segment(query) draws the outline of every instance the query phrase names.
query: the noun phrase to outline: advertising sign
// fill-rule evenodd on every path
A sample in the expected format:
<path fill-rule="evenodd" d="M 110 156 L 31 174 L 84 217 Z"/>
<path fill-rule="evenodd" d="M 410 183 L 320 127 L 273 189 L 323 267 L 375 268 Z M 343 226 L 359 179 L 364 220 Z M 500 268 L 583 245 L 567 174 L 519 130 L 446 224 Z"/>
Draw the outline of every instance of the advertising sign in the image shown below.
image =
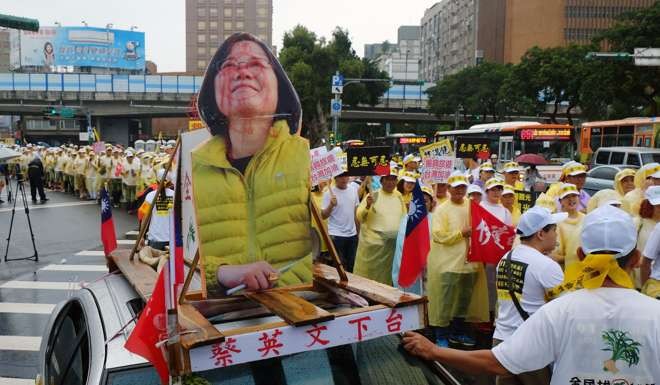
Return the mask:
<path fill-rule="evenodd" d="M 10 41 L 11 49 L 10 60 L 12 68 L 17 68 L 27 66 L 41 66 L 45 67 L 64 66 L 81 66 L 111 68 L 134 70 L 143 70 L 145 66 L 145 41 L 143 32 L 87 27 L 43 27 L 37 32 L 11 30 Z"/>
<path fill-rule="evenodd" d="M 348 148 L 347 152 L 348 170 L 348 175 L 353 176 L 382 175 L 388 175 L 390 171 L 390 148 L 386 146 L 378 146 L 376 147 Z"/>

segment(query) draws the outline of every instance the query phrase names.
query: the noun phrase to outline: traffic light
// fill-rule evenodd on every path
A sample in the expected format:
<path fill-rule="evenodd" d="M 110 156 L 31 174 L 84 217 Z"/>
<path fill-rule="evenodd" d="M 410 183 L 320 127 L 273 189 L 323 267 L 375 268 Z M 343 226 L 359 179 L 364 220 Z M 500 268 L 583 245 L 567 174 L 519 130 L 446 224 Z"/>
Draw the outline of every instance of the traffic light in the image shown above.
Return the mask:
<path fill-rule="evenodd" d="M 39 29 L 39 22 L 37 19 L 33 19 L 0 14 L 0 27 L 5 27 L 14 29 L 32 31 L 37 32 Z"/>

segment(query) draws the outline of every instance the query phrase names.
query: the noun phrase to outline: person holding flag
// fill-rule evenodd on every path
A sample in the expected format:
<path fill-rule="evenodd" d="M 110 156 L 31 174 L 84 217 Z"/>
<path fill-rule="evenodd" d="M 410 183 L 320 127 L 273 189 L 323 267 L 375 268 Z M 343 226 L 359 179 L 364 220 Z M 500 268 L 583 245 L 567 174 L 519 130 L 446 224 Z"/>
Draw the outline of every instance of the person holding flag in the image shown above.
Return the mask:
<path fill-rule="evenodd" d="M 465 198 L 468 184 L 467 177 L 461 171 L 454 171 L 448 179 L 450 199 L 438 207 L 433 215 L 432 228 L 432 241 L 431 250 L 428 256 L 427 287 L 429 324 L 433 328 L 438 346 L 447 347 L 450 341 L 461 346 L 471 347 L 475 345 L 474 339 L 467 334 L 466 319 L 475 322 L 484 322 L 489 320 L 487 302 L 487 291 L 481 263 L 467 263 L 467 257 L 472 229 L 470 225 L 470 205 L 472 201 Z"/>
<path fill-rule="evenodd" d="M 117 244 L 114 223 L 112 217 L 112 208 L 108 194 L 104 187 L 102 187 L 100 192 L 101 206 L 101 237 L 104 249 L 105 256 L 109 256 L 111 252 L 117 248 Z"/>
<path fill-rule="evenodd" d="M 409 206 L 408 214 L 403 217 L 400 224 L 392 268 L 392 281 L 394 286 L 409 293 L 423 295 L 422 276 L 430 249 L 430 236 L 432 220 L 432 214 L 435 204 L 433 197 L 433 190 L 429 187 L 420 185 L 417 180 L 412 193 L 412 200 Z"/>
<path fill-rule="evenodd" d="M 549 253 L 554 250 L 557 239 L 557 225 L 568 217 L 567 213 L 552 214 L 545 208 L 537 206 L 531 208 L 521 216 L 516 232 L 520 237 L 520 244 L 503 257 L 497 266 L 497 314 L 493 339 L 493 347 L 509 338 L 524 321 L 546 303 L 546 291 L 560 284 L 564 277 L 563 272 L 559 264 L 549 257 Z M 521 384 L 525 385 L 548 384 L 550 380 L 550 373 L 548 367 L 539 370 L 510 377 L 496 377 L 496 385 Z"/>

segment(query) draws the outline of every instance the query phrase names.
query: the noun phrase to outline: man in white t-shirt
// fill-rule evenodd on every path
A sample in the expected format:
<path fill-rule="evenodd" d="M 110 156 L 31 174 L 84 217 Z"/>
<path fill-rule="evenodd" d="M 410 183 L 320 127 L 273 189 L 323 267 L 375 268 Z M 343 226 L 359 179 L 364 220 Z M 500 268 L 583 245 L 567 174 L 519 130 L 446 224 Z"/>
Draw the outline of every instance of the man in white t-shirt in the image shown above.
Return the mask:
<path fill-rule="evenodd" d="M 141 212 L 151 210 L 155 199 L 156 201 L 152 214 L 147 235 L 149 246 L 155 249 L 161 250 L 165 250 L 165 247 L 169 245 L 170 239 L 170 218 L 173 208 L 174 190 L 169 187 L 165 187 L 164 191 L 165 195 L 156 199 L 157 190 L 149 192 L 145 198 L 143 205 L 140 209 Z M 158 173 L 158 180 L 162 179 L 165 170 L 161 169 Z M 166 186 L 171 185 L 171 179 L 168 173 L 166 181 Z"/>
<path fill-rule="evenodd" d="M 493 347 L 509 338 L 524 321 L 546 303 L 546 291 L 553 288 L 562 283 L 564 276 L 561 266 L 547 255 L 555 249 L 557 238 L 556 225 L 567 217 L 567 213 L 552 214 L 545 208 L 535 206 L 526 211 L 521 217 L 516 231 L 520 238 L 520 244 L 502 258 L 497 267 L 497 316 L 495 322 L 495 332 L 493 338 Z M 538 370 L 514 376 L 504 377 L 497 376 L 496 385 L 537 385 L 550 384 L 550 372 L 548 368 Z"/>
<path fill-rule="evenodd" d="M 552 385 L 567 384 L 657 384 L 660 380 L 660 302 L 635 291 L 629 274 L 639 261 L 640 253 L 636 250 L 637 234 L 633 220 L 626 212 L 606 204 L 585 216 L 578 253 L 581 263 L 567 270 L 565 282 L 553 291 L 569 290 L 576 287 L 580 290 L 565 295 L 544 305 L 519 327 L 513 335 L 491 350 L 463 351 L 439 348 L 426 338 L 416 333 L 406 333 L 402 342 L 407 350 L 428 360 L 436 360 L 469 372 L 487 372 L 500 375 L 515 374 L 532 371 L 553 364 Z"/>
<path fill-rule="evenodd" d="M 360 203 L 357 190 L 358 186 L 349 182 L 350 177 L 343 173 L 334 178 L 335 183 L 324 194 L 322 204 L 322 215 L 323 219 L 328 219 L 328 232 L 331 237 L 336 250 L 346 270 L 352 273 L 358 241 L 355 216 L 356 209 Z"/>

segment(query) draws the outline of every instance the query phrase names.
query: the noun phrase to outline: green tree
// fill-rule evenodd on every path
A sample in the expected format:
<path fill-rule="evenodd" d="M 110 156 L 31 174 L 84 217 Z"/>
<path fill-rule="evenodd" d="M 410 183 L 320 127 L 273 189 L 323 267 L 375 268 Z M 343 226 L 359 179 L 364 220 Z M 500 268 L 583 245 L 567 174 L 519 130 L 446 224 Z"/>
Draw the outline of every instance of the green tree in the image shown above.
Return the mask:
<path fill-rule="evenodd" d="M 608 70 L 611 76 L 610 81 L 608 85 L 616 88 L 616 92 L 612 96 L 612 106 L 629 106 L 620 109 L 625 113 L 638 106 L 644 107 L 646 111 L 640 111 L 651 116 L 657 116 L 660 96 L 660 66 L 636 66 L 631 62 L 601 63 L 601 67 L 613 67 Z M 656 1 L 654 5 L 648 8 L 640 9 L 623 14 L 613 26 L 603 32 L 594 41 L 603 46 L 608 46 L 613 51 L 633 52 L 634 48 L 655 47 L 660 47 L 660 1 Z"/>
<path fill-rule="evenodd" d="M 338 27 L 333 32 L 330 41 L 320 38 L 303 26 L 299 25 L 292 30 L 285 33 L 279 59 L 290 78 L 300 97 L 303 109 L 303 125 L 302 134 L 310 140 L 312 147 L 321 144 L 321 139 L 326 137 L 328 132 L 329 104 L 333 96 L 330 89 L 331 78 L 337 70 L 347 78 L 372 78 L 387 79 L 387 73 L 378 70 L 377 66 L 372 61 L 361 59 L 355 54 L 348 32 Z M 387 82 L 375 84 L 366 84 L 358 83 L 349 85 L 345 87 L 342 99 L 344 105 L 354 106 L 360 104 L 376 104 L 379 97 L 387 90 Z"/>

